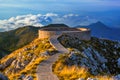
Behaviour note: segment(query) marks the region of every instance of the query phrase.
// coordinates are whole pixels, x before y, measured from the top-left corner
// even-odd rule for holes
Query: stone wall
[[[40,39],[49,38],[54,35],[61,35],[63,33],[60,31],[47,31],[39,30],[39,37]]]
[[[75,37],[80,39],[81,40],[90,40],[91,36],[91,32],[89,31],[78,31],[74,32],[65,32],[62,34],[68,35],[72,37]]]
[[[40,39],[49,38],[52,36],[57,35],[62,35],[62,34],[71,36],[72,37],[76,37],[82,40],[90,40],[91,36],[91,31],[89,29],[83,28],[77,28],[81,31],[49,31],[39,30],[39,37]]]

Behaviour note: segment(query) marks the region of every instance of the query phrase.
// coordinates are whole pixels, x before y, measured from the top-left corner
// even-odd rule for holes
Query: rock
[[[2,64],[0,64],[0,70],[4,70],[5,68],[6,67]]]
[[[82,78],[78,78],[80,79],[75,79],[78,80],[86,80]]]
[[[17,64],[17,60],[14,60],[11,65],[11,66],[15,66]]]
[[[117,64],[120,69],[120,57],[117,61]]]
[[[21,62],[19,61],[17,61],[16,66],[16,68],[20,69],[21,67]]]
[[[40,55],[42,56],[49,56],[50,53],[47,51],[45,51],[45,52]]]
[[[8,80],[8,78],[2,74],[0,72],[0,80]]]
[[[33,57],[31,61],[32,62],[38,57],[34,56]]]
[[[22,56],[22,53],[20,52],[19,51],[18,56]]]
[[[89,80],[97,80],[99,79],[91,78],[86,79]]]
[[[15,59],[16,58],[9,58],[4,64],[5,68],[9,66]]]
[[[21,62],[17,61],[17,62],[13,70],[14,73],[16,73],[24,68],[25,67],[21,65]]]
[[[28,76],[23,79],[24,80],[33,80],[33,77],[32,76]]]
[[[32,57],[34,53],[30,53],[26,56],[31,57]]]
[[[31,49],[29,48],[24,48],[23,51],[27,51]]]
[[[31,61],[26,60],[20,65],[25,66]]]
[[[115,76],[113,80],[120,80],[120,74],[119,74]]]
[[[22,54],[25,52],[21,53],[23,52],[19,52],[17,56],[18,60],[22,60],[25,59],[25,55]]]
[[[25,77],[25,76],[23,73],[18,79],[22,80],[21,79],[23,80]]]
[[[33,45],[31,49],[34,50],[37,46],[38,45],[34,45],[34,47]]]
[[[70,59],[72,60],[76,60],[76,54],[75,56],[74,52],[71,52],[69,56]]]

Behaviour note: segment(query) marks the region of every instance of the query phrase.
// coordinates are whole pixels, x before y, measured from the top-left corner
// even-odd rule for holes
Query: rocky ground
[[[35,40],[29,44],[25,46],[24,47],[17,50],[11,53],[10,55],[6,56],[0,60],[0,72],[1,72],[5,75],[11,80],[15,79],[26,80],[33,80],[33,79],[35,80],[36,78],[36,71],[37,65],[39,65],[41,61],[45,60],[46,59],[50,56],[54,54],[55,53],[55,49],[51,46],[48,40],[48,39],[43,40],[37,39]]]
[[[71,52],[66,55],[68,56],[64,58],[65,62],[63,63],[69,66],[76,65],[76,66],[87,67],[89,72],[93,75],[112,75],[116,77],[114,78],[118,78],[119,76],[119,79],[115,79],[115,80],[119,80],[120,78],[120,43],[118,42],[102,39],[100,39],[93,37],[92,38],[90,41],[79,40],[79,39],[73,37],[73,38],[70,37],[66,35],[59,37],[59,41],[67,48],[70,48],[71,50]]]
[[[69,49],[70,52],[66,54],[63,54],[63,56],[61,60],[60,58],[60,62],[62,59],[64,65],[71,66],[86,67],[90,74],[95,76],[100,75],[110,75],[115,80],[120,80],[120,43],[118,42],[102,39],[97,39],[99,38],[92,37],[90,41],[88,41],[80,40],[74,37],[71,37],[64,35],[60,37],[58,39],[62,45]],[[46,59],[50,56],[56,53],[55,50],[50,44],[48,40],[42,40],[36,39],[28,45],[13,52],[10,55],[6,56],[0,60],[0,72],[2,72],[2,74],[0,74],[0,79],[4,79],[7,80],[6,76],[11,80],[15,79],[26,80],[31,80],[36,79],[35,76],[37,65],[40,64],[41,61]],[[97,80],[97,78],[92,78],[88,77],[87,80]],[[75,79],[80,80],[85,80],[87,79],[83,79],[79,76]],[[59,75],[58,76],[59,78]]]

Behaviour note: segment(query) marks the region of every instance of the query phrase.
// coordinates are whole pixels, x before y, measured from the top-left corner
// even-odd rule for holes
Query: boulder
[[[17,61],[16,66],[17,69],[19,69],[23,66],[21,66],[21,62],[19,61]]]
[[[33,80],[33,77],[31,76],[27,76],[22,80]]]
[[[25,66],[28,64],[29,64],[30,61],[26,60],[20,65]]]
[[[14,60],[11,65],[14,66],[17,64],[17,60]]]
[[[11,63],[16,59],[14,58],[9,58],[5,63],[1,64],[0,65],[0,70],[3,70],[10,65],[11,65]]]
[[[50,52],[49,54],[49,51],[45,51],[44,53],[41,53],[41,56],[49,56]]]
[[[117,61],[117,64],[120,69],[120,57]]]
[[[93,78],[89,78],[86,80],[97,80],[99,79]]]
[[[119,74],[115,76],[113,80],[120,80],[120,74]]]
[[[26,55],[29,57],[32,57],[34,53],[30,53]]]
[[[0,64],[0,70],[4,70],[5,68],[6,67],[2,64]]]
[[[23,53],[25,51],[31,50],[31,49],[26,47],[26,48],[23,49]]]
[[[78,78],[80,79],[75,79],[78,80],[86,80],[82,78]]]
[[[14,58],[9,58],[4,64],[5,67],[7,67],[16,59]]]
[[[24,74],[20,75],[21,76],[17,79],[20,80],[18,79],[23,80],[25,77],[25,75]]]
[[[33,50],[38,47],[37,46],[37,45],[35,45],[30,48]]]
[[[8,80],[8,78],[2,74],[0,72],[0,80]]]

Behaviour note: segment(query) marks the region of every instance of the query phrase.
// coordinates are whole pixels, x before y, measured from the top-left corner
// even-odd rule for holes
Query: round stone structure
[[[62,27],[44,27],[39,30],[39,37],[40,39],[49,38],[52,36],[57,36],[66,35],[70,35],[68,36],[79,38],[81,40],[90,40],[91,36],[91,32],[90,29],[84,28],[76,28],[64,27],[60,26]]]

